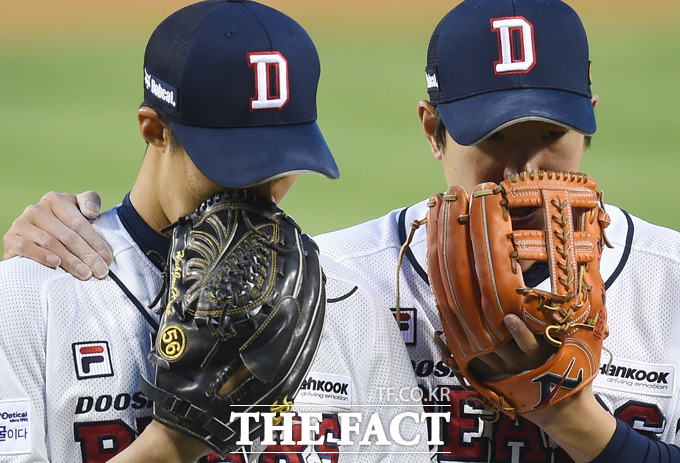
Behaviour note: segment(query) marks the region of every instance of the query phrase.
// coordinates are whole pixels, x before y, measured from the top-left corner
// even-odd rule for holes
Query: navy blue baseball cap
[[[152,34],[147,45],[144,60],[144,103],[167,118],[176,136],[198,169],[211,181],[225,187],[242,187],[256,184],[292,173],[315,172],[334,179],[339,176],[338,168],[317,123],[316,93],[320,71],[320,64],[316,48],[305,30],[295,21],[279,11],[252,1],[213,0],[192,4],[177,11],[165,19]]]
[[[468,146],[479,142],[502,128],[524,121],[546,121],[590,135],[597,129],[591,98],[589,50],[585,30],[576,12],[566,4],[558,0],[466,0],[451,11],[442,19],[432,34],[428,51],[426,74],[430,102],[438,108],[447,131],[457,143]]]

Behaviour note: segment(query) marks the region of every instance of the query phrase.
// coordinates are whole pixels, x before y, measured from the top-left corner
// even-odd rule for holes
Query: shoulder
[[[612,220],[611,224],[605,231],[608,240],[615,246],[626,250],[630,253],[639,253],[650,257],[654,256],[658,258],[680,263],[680,232],[669,228],[653,224],[638,217],[634,216],[615,206],[605,205],[606,209]]]
[[[423,219],[427,211],[426,200],[411,206],[395,209],[381,217],[343,229],[318,235],[314,239],[318,244],[323,255],[337,262],[342,262],[347,259],[371,255],[386,249],[399,248],[410,226],[410,222],[418,218]]]
[[[347,300],[356,301],[362,304],[370,303],[375,304],[381,303],[380,297],[370,285],[358,274],[352,270],[322,255],[320,261],[326,277],[326,289],[327,301],[332,304]]]
[[[0,351],[4,351],[10,365],[20,368],[34,366],[44,355],[43,344],[48,323],[47,302],[53,292],[53,288],[58,287],[60,282],[66,282],[70,279],[77,280],[61,269],[51,269],[24,257],[15,257],[10,259],[0,262],[0,314],[4,320],[0,327]]]
[[[137,247],[133,239],[123,225],[118,215],[118,206],[102,213],[97,219],[93,221],[93,225],[96,230],[107,242],[113,250],[114,254],[122,252],[128,249]]]
[[[611,218],[611,223],[604,231],[607,239],[611,245],[603,250],[600,268],[602,276],[607,288],[613,287],[614,282],[624,282],[624,288],[626,284],[638,286],[643,283],[647,285],[660,285],[664,287],[664,291],[680,291],[680,233],[674,230],[653,224],[630,214],[624,210],[610,205],[604,205]],[[652,295],[648,289],[645,294]]]
[[[327,311],[332,318],[338,318],[339,323],[333,328],[342,331],[359,331],[365,335],[381,331],[385,325],[394,323],[394,319],[384,300],[371,284],[356,272],[343,265],[322,256],[321,262],[327,280],[326,287]]]
[[[16,297],[20,297],[22,299],[13,302],[21,302],[23,306],[24,303],[39,296],[42,292],[44,287],[52,281],[68,278],[71,276],[60,268],[56,269],[49,268],[24,257],[15,257],[0,262],[0,300],[7,302]]]
[[[322,257],[321,263],[327,277],[326,292],[326,322],[324,326],[324,352],[334,352],[331,362],[346,362],[355,372],[369,373],[371,364],[376,369],[376,362],[381,363],[380,368],[389,366],[395,371],[406,372],[405,377],[412,374],[411,364],[394,316],[380,295],[367,281],[354,271],[342,265]],[[372,353],[367,360],[366,352]]]

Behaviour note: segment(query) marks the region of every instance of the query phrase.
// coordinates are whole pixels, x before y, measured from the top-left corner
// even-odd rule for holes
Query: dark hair
[[[447,130],[443,122],[443,120],[437,106],[433,106],[434,110],[435,122],[435,138],[437,142],[437,146],[443,148],[446,144],[446,136]]]
[[[440,113],[437,106],[433,106],[434,110],[435,122],[435,138],[437,142],[438,147],[445,147],[446,143],[446,136],[447,130],[445,126]],[[590,148],[592,140],[592,135],[585,135],[584,144],[584,149]]]
[[[173,131],[171,126],[168,120],[159,114],[159,118],[163,126],[167,133],[168,141],[170,150],[173,154],[182,149],[183,147]]]

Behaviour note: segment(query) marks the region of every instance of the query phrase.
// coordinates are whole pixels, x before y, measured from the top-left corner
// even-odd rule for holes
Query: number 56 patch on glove
[[[249,422],[248,435],[241,436],[242,425],[234,413],[271,413],[275,425],[281,420],[280,413],[290,411],[295,397],[308,371],[319,345],[325,316],[325,278],[319,262],[318,249],[309,236],[302,234],[295,221],[271,202],[248,190],[224,191],[202,203],[193,214],[181,218],[175,226],[165,273],[165,284],[161,294],[162,319],[150,358],[155,365],[155,379],[143,382],[142,391],[154,402],[153,417],[168,426],[198,439],[222,456],[238,449],[237,441],[261,438],[263,421]]]

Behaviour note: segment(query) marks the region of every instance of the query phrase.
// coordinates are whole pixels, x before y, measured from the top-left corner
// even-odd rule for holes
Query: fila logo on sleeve
[[[77,379],[85,379],[101,377],[113,376],[113,372],[109,347],[107,341],[93,341],[89,342],[75,343],[72,346]]]
[[[519,16],[515,17],[511,17],[491,19],[491,29],[498,34],[499,46],[499,61],[495,61],[495,74],[508,74],[527,73],[532,69],[536,62],[533,26],[530,22],[523,17]]]
[[[255,71],[256,89],[257,96],[251,99],[251,110],[280,110],[285,106],[289,99],[288,63],[281,53],[277,52],[248,53],[249,65],[254,67]]]

